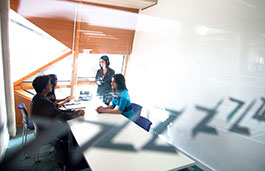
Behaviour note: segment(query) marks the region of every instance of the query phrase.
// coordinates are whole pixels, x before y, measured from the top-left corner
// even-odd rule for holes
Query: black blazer
[[[111,68],[107,68],[107,71],[104,77],[103,76],[103,69],[101,69],[97,70],[96,78],[96,82],[99,81],[101,82],[101,85],[98,85],[97,94],[98,95],[104,96],[104,94],[111,92],[112,88],[111,87],[111,79],[112,77],[115,73],[116,72],[112,69]]]

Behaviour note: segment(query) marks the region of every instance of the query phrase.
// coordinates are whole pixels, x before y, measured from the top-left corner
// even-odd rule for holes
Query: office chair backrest
[[[135,123],[147,131],[149,131],[152,123],[150,120],[142,116],[139,116],[138,119],[136,119]]]
[[[135,103],[131,103],[132,107],[134,111],[135,115],[140,116],[142,108],[142,106],[140,105]]]
[[[28,114],[27,110],[24,103],[20,103],[17,107],[21,110],[22,114],[23,117],[22,122],[26,128],[27,127],[29,129],[34,129],[34,126],[29,115]]]

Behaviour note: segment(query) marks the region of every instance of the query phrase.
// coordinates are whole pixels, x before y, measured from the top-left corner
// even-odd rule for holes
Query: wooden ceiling
[[[71,1],[87,3],[90,3],[104,5],[108,5],[122,7],[137,9],[144,9],[152,6],[156,4],[158,0],[69,0]]]
[[[10,0],[10,8],[34,24],[69,48],[69,49],[73,49],[73,43],[78,43],[78,51],[82,53],[85,49],[91,53],[104,54],[123,54],[127,55],[131,54],[132,47],[137,21],[137,16],[140,9],[146,8],[155,4],[157,0]],[[74,39],[78,33],[79,40],[74,40]],[[76,13],[80,17],[76,19]],[[80,27],[76,27],[77,23]]]

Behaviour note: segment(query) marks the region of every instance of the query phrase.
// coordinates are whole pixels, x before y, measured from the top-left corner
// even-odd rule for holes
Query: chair
[[[142,116],[140,116],[136,119],[135,123],[147,131],[149,131],[152,124],[152,122],[148,119]]]
[[[34,130],[34,126],[32,121],[29,115],[28,114],[27,110],[24,103],[20,103],[17,107],[18,107],[19,110],[20,108],[23,117],[22,121],[23,125],[22,136],[22,145],[24,146],[27,142],[27,138],[28,130]],[[29,157],[25,154],[25,148],[24,150],[24,156],[25,158]]]
[[[135,115],[140,116],[142,108],[142,106],[140,105],[135,103],[131,103],[132,107],[134,111]]]
[[[142,106],[138,104],[134,103],[131,103],[133,109],[136,115],[139,116],[134,122],[141,127],[147,131],[149,131],[152,123],[150,120],[142,116],[140,116],[141,114]]]
[[[28,113],[24,103],[20,103],[17,107],[18,107],[19,110],[20,108],[23,117],[22,121],[23,125],[22,136],[22,143],[24,150],[23,148],[24,153],[24,157],[27,158],[29,158],[30,157],[26,155],[26,152],[24,146],[26,145],[27,141],[28,130],[33,130],[35,129],[34,126],[33,122],[30,116],[29,114],[28,116]],[[34,160],[37,164],[38,163],[42,160],[39,159],[40,155],[40,146],[39,148],[38,146],[37,151],[34,155]],[[37,166],[38,168],[38,165]]]

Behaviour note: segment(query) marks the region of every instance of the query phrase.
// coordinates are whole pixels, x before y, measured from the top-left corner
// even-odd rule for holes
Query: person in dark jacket
[[[111,85],[111,79],[112,77],[115,73],[115,71],[109,67],[110,63],[108,56],[105,55],[101,57],[99,61],[100,69],[97,70],[96,77],[96,84],[98,85],[97,94],[99,96],[103,97],[103,102],[108,105],[109,105],[110,102],[112,98],[111,93],[112,90]]]
[[[84,110],[61,110],[51,101],[47,99],[47,94],[52,91],[52,85],[50,81],[50,77],[47,75],[42,75],[44,76],[39,76],[34,79],[32,84],[37,94],[33,97],[30,107],[30,113],[33,118],[35,117],[54,120],[66,121],[80,115],[84,115]],[[45,127],[47,126],[42,125],[42,123],[37,123],[33,121],[34,123],[36,128],[35,130],[36,136],[44,131],[46,131],[44,130],[50,126]]]
[[[39,76],[34,79],[32,84],[37,94],[33,98],[30,107],[30,114],[34,124],[35,130],[36,139],[39,139],[40,142],[45,141],[51,137],[58,132],[63,132],[59,137],[56,137],[55,144],[55,150],[54,154],[57,161],[59,163],[66,166],[66,170],[79,170],[85,168],[89,168],[89,166],[85,160],[83,156],[78,159],[70,164],[69,156],[72,156],[71,152],[68,145],[70,141],[69,138],[73,140],[73,146],[77,146],[76,140],[74,138],[66,121],[84,114],[84,110],[61,110],[51,101],[47,99],[47,94],[52,91],[52,85],[50,81],[50,76],[46,75],[42,75],[44,76]],[[46,137],[42,136],[46,134]]]

